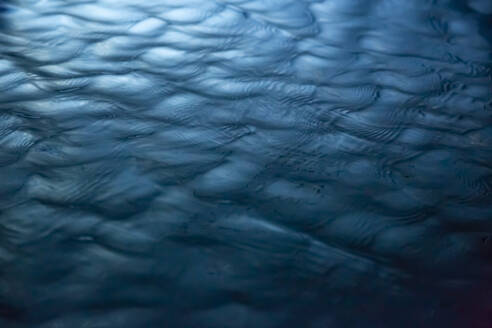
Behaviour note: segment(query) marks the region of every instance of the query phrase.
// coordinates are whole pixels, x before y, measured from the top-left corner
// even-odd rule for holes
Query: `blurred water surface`
[[[0,327],[87,328],[124,327],[257,328],[292,327],[325,328],[423,327],[492,328],[492,132],[491,1],[482,0],[95,0],[0,1]]]

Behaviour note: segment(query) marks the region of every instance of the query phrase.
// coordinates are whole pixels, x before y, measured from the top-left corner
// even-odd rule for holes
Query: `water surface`
[[[492,327],[492,2],[485,0],[127,0],[63,1],[0,1],[0,326],[8,328],[161,328],[285,328]]]

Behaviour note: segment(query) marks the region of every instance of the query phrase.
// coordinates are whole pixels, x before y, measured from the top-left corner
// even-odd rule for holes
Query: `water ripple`
[[[221,0],[149,1],[117,0],[35,1],[0,0],[0,327],[116,327],[481,327],[491,327],[492,221],[492,87],[490,2],[485,0],[439,1],[421,0]]]

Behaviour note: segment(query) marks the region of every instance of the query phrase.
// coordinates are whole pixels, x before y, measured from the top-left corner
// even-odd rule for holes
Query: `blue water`
[[[11,328],[388,328],[492,328],[492,0],[113,0],[0,0],[0,327]]]

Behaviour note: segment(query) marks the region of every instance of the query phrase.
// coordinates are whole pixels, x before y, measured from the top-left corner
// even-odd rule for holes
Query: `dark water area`
[[[11,328],[251,328],[379,328],[406,327],[492,328],[492,0],[98,0],[94,1],[14,0],[0,2],[0,327]]]

